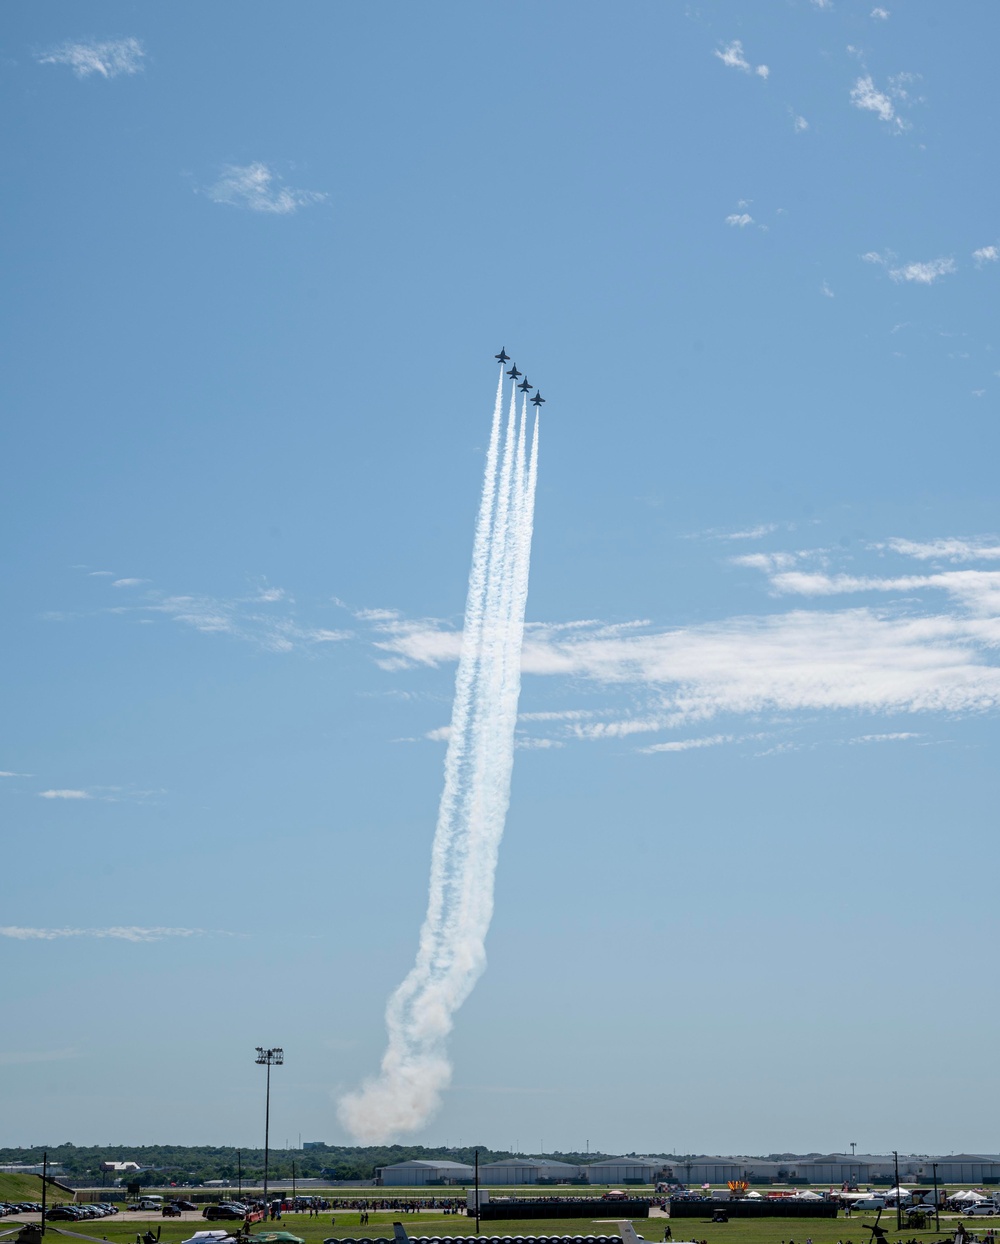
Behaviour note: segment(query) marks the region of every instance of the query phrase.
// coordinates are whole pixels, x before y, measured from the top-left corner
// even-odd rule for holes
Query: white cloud
[[[713,54],[722,61],[724,65],[737,69],[748,74],[752,72],[763,79],[768,79],[770,72],[769,67],[764,64],[759,65],[754,68],[746,58],[741,40],[735,39],[720,49],[715,49]]]
[[[731,226],[742,228],[753,223],[753,219],[749,214],[743,213],[741,214],[731,214],[725,218],[725,223]]]
[[[0,778],[19,777],[30,777],[33,775],[30,774],[11,771],[0,771]]]
[[[449,741],[451,734],[451,725],[445,725],[426,732],[424,738],[431,741]]]
[[[263,162],[255,162],[245,166],[225,165],[220,177],[205,193],[215,202],[271,214],[291,214],[303,206],[324,201],[328,197],[324,193],[294,189],[280,184],[280,178]]]
[[[898,129],[906,128],[906,123],[897,114],[890,96],[877,90],[870,74],[858,78],[850,93],[851,102],[857,108],[874,112],[883,121],[893,125]]]
[[[749,528],[720,534],[718,538],[729,540],[752,540],[759,539],[777,530],[777,524],[771,523],[765,523]]]
[[[114,572],[106,570],[89,571],[88,577],[114,577]]]
[[[849,744],[862,744],[876,742],[905,741],[923,737],[919,733],[909,732],[891,732],[878,734],[868,734],[855,737],[848,740]]]
[[[877,549],[887,548],[902,555],[923,561],[930,560],[945,560],[957,563],[981,560],[1000,560],[1000,544],[951,537],[927,541],[913,541],[901,538],[891,538],[883,543],[871,546]]]
[[[16,940],[37,940],[50,941],[68,938],[87,938],[121,940],[134,943],[154,942],[174,937],[187,938],[207,934],[209,930],[194,928],[121,926],[105,928],[45,928],[14,926],[0,926],[0,936]]]
[[[142,43],[137,38],[129,37],[120,39],[103,41],[69,41],[50,51],[37,57],[40,64],[67,64],[78,78],[85,78],[95,73],[106,79],[111,79],[123,74],[134,75],[142,70],[145,53]]]
[[[882,266],[886,266],[889,259],[878,252],[872,251],[864,253],[861,257],[862,261],[871,264]]]
[[[823,295],[829,298],[834,298],[835,294],[829,286],[825,279],[821,284],[820,291]]]
[[[722,61],[726,66],[736,68],[749,73],[751,66],[745,56],[741,40],[736,39],[722,48],[714,50],[714,55]]]
[[[882,6],[876,6],[870,13],[871,18],[878,20],[887,20],[890,16],[890,12]]]
[[[929,285],[934,283],[945,275],[953,274],[956,270],[955,260],[949,257],[943,257],[931,261],[921,262],[912,262],[890,270],[889,274],[891,279],[897,282],[903,281]]]
[[[995,245],[990,245],[979,248],[971,254],[978,268],[987,263],[996,262],[1000,259],[1000,249]]]
[[[814,7],[821,10],[833,8],[832,0],[811,0]]]
[[[116,588],[140,586],[150,580],[139,578],[121,578],[115,580],[111,585]]]
[[[795,115],[793,119],[793,128],[796,133],[800,133],[809,129],[809,123],[802,115]]]
[[[640,750],[645,754],[680,752],[695,749],[710,747],[732,742],[734,736],[721,734],[707,737],[692,738],[662,743],[649,746]]]
[[[39,793],[39,797],[47,799],[74,800],[86,800],[92,797],[86,790],[72,789],[51,789]]]

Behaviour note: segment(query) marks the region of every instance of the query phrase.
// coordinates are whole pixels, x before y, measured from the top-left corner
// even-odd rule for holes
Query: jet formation
[[[494,356],[500,363],[502,369],[505,363],[511,361],[511,367],[505,373],[516,385],[517,389],[526,395],[533,388],[526,375],[518,370],[503,347],[500,352]],[[537,411],[545,401],[537,388],[535,395],[531,400]],[[517,380],[523,376],[522,382],[517,385]]]

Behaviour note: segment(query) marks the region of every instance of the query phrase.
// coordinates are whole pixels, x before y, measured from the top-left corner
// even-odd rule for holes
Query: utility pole
[[[932,1163],[934,1191],[935,1225],[935,1231],[940,1232],[939,1221],[939,1198],[938,1194],[937,1163]]]
[[[852,1153],[852,1159],[855,1155],[856,1146],[857,1142],[849,1142],[851,1147]]]
[[[47,1191],[47,1150],[43,1152],[42,1197],[42,1208],[40,1228],[42,1235],[46,1230],[46,1213]]]
[[[893,1150],[895,1179],[897,1232],[902,1229],[901,1203],[899,1179],[898,1156],[898,1152]]]
[[[293,1205],[293,1209],[295,1208],[296,1192],[296,1164],[294,1158],[292,1162]]]
[[[240,1202],[242,1200],[242,1172],[241,1149],[238,1149],[238,1189]]]
[[[480,1202],[479,1179],[479,1152],[477,1148],[475,1151],[475,1194],[476,1235],[479,1236],[480,1228]]]

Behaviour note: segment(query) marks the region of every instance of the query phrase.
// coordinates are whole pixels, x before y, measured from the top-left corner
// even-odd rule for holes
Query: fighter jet
[[[499,354],[495,355],[495,358],[503,364],[507,361],[509,361],[509,357],[506,353],[503,346]]]
[[[512,363],[512,367],[506,371],[506,375],[515,380],[523,374],[516,368],[516,364]]]
[[[532,386],[525,375],[524,381],[516,387],[522,392],[527,393]]]
[[[538,408],[542,404],[544,404],[546,399],[542,397],[539,390],[531,400],[531,403]]]

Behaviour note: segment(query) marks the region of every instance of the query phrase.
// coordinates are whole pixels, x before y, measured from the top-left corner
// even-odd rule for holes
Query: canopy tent
[[[951,1201],[967,1203],[978,1203],[987,1200],[988,1198],[973,1191],[962,1191],[955,1194],[949,1198]]]
[[[809,1190],[805,1190],[795,1194],[792,1199],[802,1201],[820,1201],[823,1199],[821,1195]]]
[[[910,1197],[912,1194],[912,1190],[899,1186],[889,1189],[883,1194],[886,1196],[890,1196],[899,1198],[906,1197]]]
[[[746,1195],[745,1199],[763,1199],[762,1194],[757,1191],[748,1191]]]

